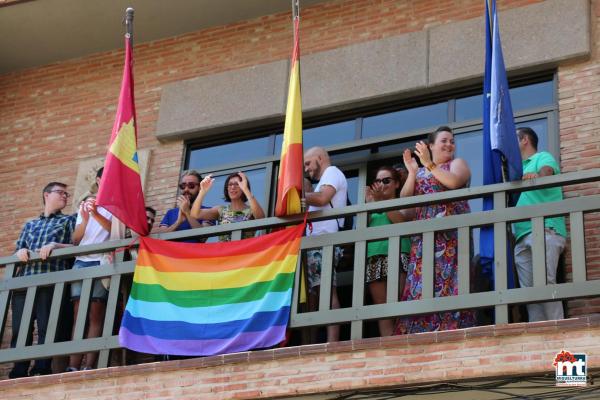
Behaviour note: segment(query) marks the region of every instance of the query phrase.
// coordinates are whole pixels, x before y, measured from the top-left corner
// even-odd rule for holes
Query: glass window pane
[[[377,152],[383,154],[387,153],[391,153],[398,154],[398,159],[394,163],[402,162],[402,154],[404,150],[408,148],[414,151],[417,141],[423,140],[427,139],[424,137],[422,138],[416,139],[399,143],[392,144],[390,145],[380,146]]]
[[[355,120],[352,120],[303,130],[303,146],[305,150],[315,146],[325,147],[335,144],[353,141],[355,134]],[[280,156],[283,138],[283,134],[277,134],[275,142],[275,154]]]
[[[455,157],[464,159],[467,163],[471,171],[471,176],[470,187],[483,185],[483,178],[482,131],[474,131],[455,135],[456,150]],[[469,200],[470,212],[477,212],[482,211],[484,201],[480,198]],[[472,250],[474,254],[479,254],[479,228],[472,230]]]
[[[553,95],[554,91],[553,81],[543,82],[514,88],[510,88],[511,102],[514,113],[515,112],[527,109],[551,105],[553,104],[554,99]],[[475,95],[456,100],[455,112],[456,122],[462,121],[482,119],[483,112],[482,95]]]
[[[364,160],[368,158],[371,153],[370,149],[362,149],[364,150],[349,151],[342,153],[334,154],[330,154],[331,164],[336,166],[342,170],[344,165],[355,164]]]
[[[385,114],[364,118],[363,123],[363,138],[373,137],[381,135],[388,134],[413,131],[419,129],[434,127],[448,123],[448,102],[443,102],[426,106],[418,107]]]
[[[554,101],[553,92],[554,94],[554,88],[553,81],[548,81],[510,89],[511,100],[512,102],[513,111],[515,111],[544,106],[552,105]]]
[[[482,137],[482,130],[454,135],[456,146],[455,157],[464,159],[467,163],[471,171],[471,176],[470,187],[481,186],[483,182]],[[480,199],[469,200],[469,204],[472,212],[482,211],[482,200]]]
[[[207,169],[213,166],[223,165],[238,162],[241,160],[248,161],[269,155],[271,153],[268,148],[269,136],[247,140],[245,140],[209,147],[192,149],[190,153],[188,169],[198,169],[202,170]]]
[[[483,111],[483,103],[482,94],[473,96],[457,99],[455,103],[455,114],[457,122],[464,121],[482,119]]]
[[[343,171],[346,177],[347,183],[347,191],[350,202],[354,205],[358,203],[358,185],[359,181],[358,176],[358,170],[352,171]]]

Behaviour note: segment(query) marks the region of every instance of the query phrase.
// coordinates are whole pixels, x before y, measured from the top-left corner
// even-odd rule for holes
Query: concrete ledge
[[[562,61],[590,55],[591,28],[590,23],[590,5],[588,0],[550,0],[545,2],[508,10],[499,14],[500,29],[503,51],[507,70],[538,70],[556,67]],[[482,77],[485,59],[484,54],[485,31],[483,17],[460,22],[448,24],[432,28],[430,32],[429,61],[429,73],[428,82],[430,86],[442,85]]]
[[[374,105],[474,82],[482,77],[484,58],[484,30],[483,17],[434,27],[430,29],[339,48],[302,57],[303,108],[305,117],[317,116],[367,105]],[[288,82],[288,60],[281,61],[197,78],[167,85],[163,88],[156,131],[158,140],[214,137],[219,134],[283,122]],[[509,70],[523,72],[553,68],[563,61],[585,57],[590,54],[590,0],[549,0],[544,2],[508,10],[499,15],[505,60]]]
[[[280,61],[179,82],[165,86],[162,92],[156,136],[162,140],[173,138],[200,138],[214,135],[227,131],[233,131],[238,127],[248,128],[283,121],[287,98],[289,61]],[[336,49],[303,57],[301,63],[301,76],[310,78],[302,81],[303,116],[324,113],[355,106],[357,101],[367,103],[399,93],[417,90],[426,86],[427,74],[427,44],[425,31]]]
[[[423,89],[427,86],[427,32],[423,31],[340,48],[307,56],[302,59],[302,76],[306,78],[302,81],[303,99],[303,111],[305,115],[328,112],[355,106],[357,102],[369,104],[391,95]]]
[[[244,399],[321,394],[350,390],[374,390],[397,386],[407,386],[473,379],[526,375],[554,375],[553,358],[562,350],[587,354],[589,368],[595,368],[600,362],[600,318],[596,315],[565,320],[478,327],[460,330],[368,339],[240,353],[218,356],[104,369],[0,381],[1,398],[28,397],[93,399],[111,397],[143,398],[158,397],[192,397],[206,399],[238,398]]]
[[[280,61],[273,63],[258,65],[248,68],[195,78],[166,85],[162,90],[156,134],[159,140],[201,137],[223,131],[218,128],[227,127],[231,130],[233,126],[244,124],[247,128],[253,121],[260,120],[263,124],[271,120],[279,120],[286,110],[284,100],[287,86],[289,61]]]

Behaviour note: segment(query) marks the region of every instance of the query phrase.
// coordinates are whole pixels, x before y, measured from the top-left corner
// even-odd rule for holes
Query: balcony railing
[[[290,328],[298,328],[349,323],[351,339],[363,338],[363,321],[454,310],[493,308],[495,323],[507,323],[509,318],[508,306],[525,303],[573,299],[600,295],[600,280],[587,280],[587,274],[584,218],[586,214],[600,211],[600,194],[582,195],[543,205],[512,208],[505,207],[508,194],[536,188],[573,185],[600,181],[600,168],[525,181],[457,190],[434,194],[349,206],[342,209],[312,213],[308,220],[313,221],[345,216],[356,216],[354,230],[302,239],[301,249],[323,248],[323,266],[319,310],[311,312],[298,312],[299,273],[294,286]],[[94,351],[99,351],[98,367],[107,367],[111,350],[120,348],[117,336],[113,334],[119,313],[117,307],[122,275],[133,273],[135,261],[124,261],[120,251],[113,263],[96,268],[63,271],[24,277],[13,277],[19,260],[14,256],[0,258],[0,265],[5,267],[4,279],[0,283],[0,338],[5,333],[11,291],[26,291],[26,299],[16,347],[0,349],[0,363],[11,362]],[[465,199],[473,199],[493,195],[495,210],[367,228],[368,213]],[[510,223],[529,219],[533,222],[533,245],[534,287],[507,289],[507,268],[506,245]],[[571,278],[567,283],[546,285],[544,238],[544,217],[568,216],[569,237]],[[434,297],[434,232],[452,230],[458,230],[458,296]],[[423,234],[423,284],[422,299],[404,302],[398,300],[400,252],[400,237]],[[495,281],[491,291],[471,293],[471,231],[486,225],[494,225]],[[389,239],[387,304],[365,305],[365,263],[367,241]],[[330,300],[334,247],[339,245],[354,245],[353,271],[348,277],[352,285],[351,306],[330,310]],[[231,232],[233,240],[239,240],[244,230],[263,230],[302,222],[302,216],[286,218],[269,218],[241,223],[154,235],[165,240],[215,236]],[[102,336],[95,338],[83,339],[93,279],[111,278]],[[48,286],[54,287],[51,309],[45,344],[26,346],[26,339],[37,289]],[[73,281],[83,281],[73,340],[57,342],[56,337],[65,290]],[[100,244],[60,249],[53,252],[52,258],[70,258],[80,255],[114,251],[129,245],[132,240],[124,239]],[[30,261],[40,260],[35,254]]]

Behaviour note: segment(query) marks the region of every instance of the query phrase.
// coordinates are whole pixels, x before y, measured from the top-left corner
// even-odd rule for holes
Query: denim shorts
[[[95,300],[106,301],[108,297],[108,293],[107,289],[103,286],[100,279],[94,279],[93,283],[92,288],[91,300]],[[81,295],[82,285],[82,281],[75,281],[77,282],[72,282],[70,287],[71,297],[72,300],[79,300]],[[97,266],[100,265],[100,261],[86,261],[76,260],[74,264],[73,269],[78,269]]]

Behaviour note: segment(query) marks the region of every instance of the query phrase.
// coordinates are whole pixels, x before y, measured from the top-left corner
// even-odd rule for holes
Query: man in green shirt
[[[521,155],[523,162],[523,179],[531,179],[560,173],[559,165],[549,152],[537,152],[538,139],[537,134],[530,128],[525,127],[517,129]],[[515,255],[515,262],[521,287],[533,287],[532,248],[532,227],[530,219],[513,224],[516,243],[514,251]],[[565,247],[567,234],[564,217],[545,218],[545,237],[547,285],[556,284],[556,272],[559,258]],[[562,302],[557,301],[526,305],[530,321],[556,320],[564,318]],[[517,206],[523,206],[534,205],[547,202],[561,201],[563,199],[562,190],[559,186],[550,188],[533,190],[521,193]]]

